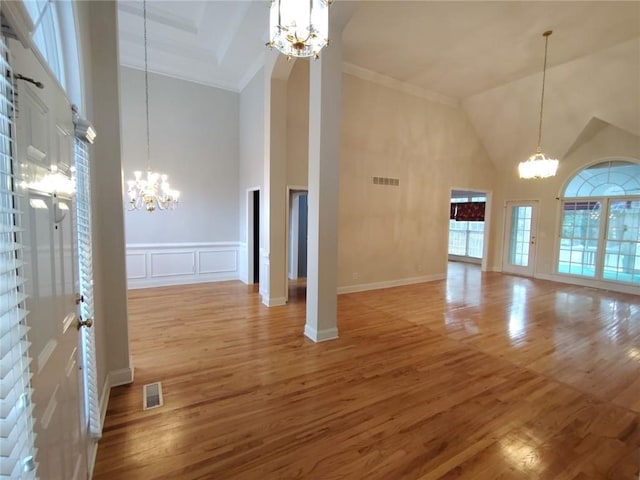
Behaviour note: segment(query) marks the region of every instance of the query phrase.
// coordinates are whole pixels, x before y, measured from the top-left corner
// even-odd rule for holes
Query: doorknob
[[[82,319],[82,317],[78,317],[77,321],[78,321],[77,327],[79,331],[79,329],[84,326],[84,327],[91,328],[93,324],[93,319],[91,318],[89,318],[85,320]]]
[[[84,302],[84,296],[81,294],[77,293],[75,296],[75,301],[76,305],[80,304],[80,303]]]

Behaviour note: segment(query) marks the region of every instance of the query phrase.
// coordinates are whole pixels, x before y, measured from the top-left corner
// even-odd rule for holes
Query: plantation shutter
[[[25,307],[24,279],[22,273],[21,214],[18,208],[18,196],[15,191],[16,183],[14,178],[15,132],[14,116],[15,112],[13,77],[9,62],[9,54],[4,37],[0,37],[0,68],[2,72],[0,83],[0,478],[23,479],[36,479],[36,470],[30,382],[31,378],[30,367],[27,314]]]
[[[82,298],[80,305],[82,319],[94,318],[93,264],[92,249],[90,174],[89,152],[88,145],[84,140],[76,137],[75,142],[76,190],[76,212],[77,234],[79,261],[79,275],[80,291]],[[96,364],[95,328],[83,328],[82,332],[85,396],[85,408],[87,416],[90,437],[98,440],[102,434],[101,416],[99,403]]]

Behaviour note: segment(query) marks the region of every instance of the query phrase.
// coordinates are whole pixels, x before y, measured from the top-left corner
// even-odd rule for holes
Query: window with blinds
[[[27,315],[24,302],[26,298],[23,285],[22,260],[21,216],[18,206],[14,177],[15,132],[14,117],[15,110],[13,80],[9,62],[9,55],[4,38],[0,37],[0,68],[2,72],[0,83],[0,478],[31,479],[36,477],[36,471],[30,381],[30,367]]]
[[[76,225],[79,261],[79,278],[81,298],[80,308],[83,319],[94,318],[94,309],[93,274],[91,213],[90,168],[88,144],[83,140],[76,137],[75,142],[76,192]],[[95,343],[95,328],[83,328],[82,332],[85,397],[85,409],[89,433],[92,438],[97,439],[101,437],[102,431],[97,379]]]

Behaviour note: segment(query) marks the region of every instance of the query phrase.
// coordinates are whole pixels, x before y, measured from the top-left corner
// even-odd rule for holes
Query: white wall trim
[[[604,290],[637,295],[639,287],[635,285],[619,284],[618,283],[595,280],[591,280],[572,276],[567,276],[560,274],[550,274],[536,273],[533,278],[567,284],[593,288]]]
[[[101,425],[104,426],[110,395],[111,386],[110,383],[110,376],[107,375],[104,382],[100,401],[100,411]],[[88,478],[92,478],[93,476],[99,441],[95,439],[88,438],[89,443],[88,450],[88,466],[89,474]]]
[[[133,383],[134,379],[134,370],[132,366],[129,367],[112,371],[108,373],[109,379],[109,384],[111,388],[115,387],[129,384]]]
[[[480,265],[482,264],[482,259],[473,257],[448,254],[448,261],[467,263],[470,263]]]
[[[365,284],[351,285],[338,287],[338,294],[343,294],[367,291],[372,290],[382,289],[428,282],[446,279],[446,273],[438,274],[401,279],[379,282]]]
[[[240,279],[242,256],[246,250],[246,245],[239,242],[191,242],[189,243],[127,244],[126,248],[127,268],[127,283],[129,289],[145,288],[233,280]]]
[[[273,307],[286,305],[286,298],[284,297],[280,297],[270,298],[266,295],[262,293],[262,302],[265,306],[269,307]]]
[[[108,374],[104,383],[100,400],[100,407],[101,425],[105,426],[104,425],[108,407],[108,403],[110,398],[110,389],[111,391],[110,377]]]
[[[229,247],[238,246],[241,242],[233,241],[227,241],[225,242],[195,242],[161,243],[130,243],[126,245],[127,250],[131,249],[134,250],[140,249],[175,248],[199,248],[215,246],[216,247]]]
[[[345,62],[343,62],[343,73],[353,76],[360,79],[386,87],[400,92],[430,101],[456,108],[460,108],[460,101],[455,98],[435,92],[427,90],[415,85],[403,82],[391,77]]]
[[[238,243],[239,254],[238,261],[238,266],[239,270],[238,274],[240,281],[246,284],[249,284],[248,271],[248,248],[247,243],[243,242]]]
[[[309,325],[305,325],[304,334],[305,336],[316,343],[337,339],[339,338],[338,331],[335,327],[318,331]]]

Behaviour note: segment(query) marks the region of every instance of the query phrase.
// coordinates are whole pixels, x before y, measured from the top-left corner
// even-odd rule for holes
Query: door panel
[[[77,251],[75,246],[72,216],[74,197],[72,192],[56,189],[63,174],[69,183],[68,173],[73,165],[73,125],[70,106],[57,81],[45,71],[31,52],[15,42],[10,42],[9,46],[13,55],[12,61],[15,71],[42,82],[45,88],[39,89],[23,81],[17,81],[18,109],[16,122],[17,136],[18,181],[21,187],[21,209],[24,213],[25,273],[27,280],[27,308],[30,312],[27,321],[31,329],[29,335],[32,345],[32,353],[35,358],[32,381],[38,470],[38,477],[49,480],[83,479],[87,477],[86,448],[86,433],[82,428],[81,419],[83,400],[79,384],[81,364],[77,311],[75,300]]]
[[[503,271],[507,273],[512,273],[527,276],[533,276],[535,263],[535,251],[537,224],[537,202],[532,201],[528,202],[507,202],[506,209],[506,223],[504,245]]]

